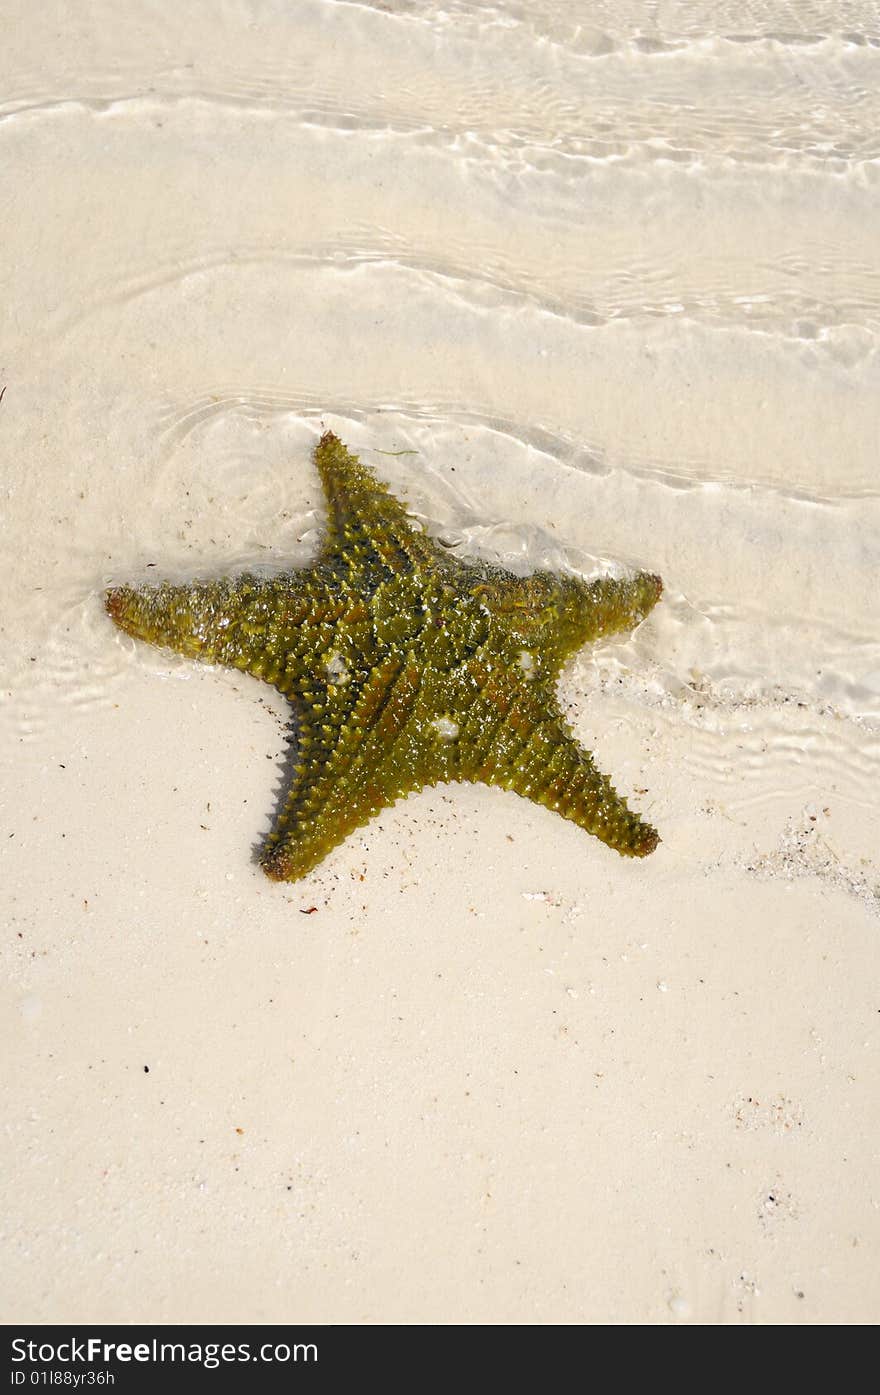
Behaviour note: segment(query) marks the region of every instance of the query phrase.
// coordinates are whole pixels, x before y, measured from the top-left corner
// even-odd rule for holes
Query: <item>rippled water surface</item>
[[[773,877],[809,876],[876,911],[880,714],[880,8],[874,3],[563,3],[559,0],[375,0],[196,0],[119,8],[99,0],[87,6],[40,5],[3,32],[0,117],[3,199],[0,441],[2,624],[0,731],[10,770],[57,768],[64,738],[147,700],[162,676],[192,682],[189,665],[133,646],[111,631],[99,601],[107,580],[280,566],[312,555],[324,516],[310,453],[323,424],[333,427],[450,546],[526,568],[638,566],[663,575],[665,600],[635,637],[579,656],[563,677],[562,696],[579,736],[631,754],[620,783],[651,786],[649,812],[673,847],[688,819],[704,821],[701,876],[733,865]]]
[[[191,7],[145,6],[122,33],[90,9],[76,43],[58,42],[52,6],[13,31],[0,113],[0,138],[21,174],[7,190],[3,434],[7,496],[5,706],[14,733],[37,734],[64,704],[109,701],[126,653],[109,639],[94,596],[103,579],[144,566],[210,568],[290,557],[321,517],[308,452],[322,420],[359,445],[430,523],[494,552],[583,565],[599,555],[660,570],[670,598],[619,670],[631,702],[667,701],[694,755],[711,711],[723,725],[745,701],[750,732],[760,727],[766,788],[782,788],[795,749],[809,785],[813,727],[832,723],[823,750],[868,788],[878,775],[874,722],[880,717],[878,422],[880,33],[875,6],[376,5],[320,2],[301,4],[293,27],[285,5],[211,6],[212,22],[193,27]],[[618,660],[616,651],[597,660],[593,680]]]

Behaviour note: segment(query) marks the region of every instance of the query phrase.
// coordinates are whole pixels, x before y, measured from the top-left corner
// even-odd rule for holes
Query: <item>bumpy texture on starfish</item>
[[[106,593],[106,609],[118,626],[131,635],[212,664],[230,665],[271,683],[293,702],[299,720],[297,760],[287,798],[261,857],[268,876],[289,882],[304,876],[355,829],[406,794],[439,782],[472,781],[502,786],[562,814],[624,855],[643,856],[655,849],[659,835],[632,811],[573,738],[558,707],[555,685],[564,660],[587,641],[636,626],[652,608],[663,590],[658,576],[586,581],[540,571],[520,578],[503,569],[452,559],[408,518],[405,508],[331,432],[317,444],[315,457],[330,508],[326,537],[314,566],[268,578],[246,575],[205,583],[113,588]]]

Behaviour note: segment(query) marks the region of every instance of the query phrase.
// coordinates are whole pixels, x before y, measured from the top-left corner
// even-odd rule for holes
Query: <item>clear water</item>
[[[321,514],[308,452],[322,420],[356,446],[448,541],[526,565],[640,564],[663,574],[668,599],[633,643],[583,657],[571,692],[612,685],[630,720],[648,706],[708,776],[720,741],[747,733],[758,756],[748,778],[768,793],[821,787],[834,769],[852,799],[868,799],[880,772],[880,620],[878,147],[880,124],[880,27],[875,6],[352,4],[304,3],[292,31],[283,5],[215,6],[194,32],[190,9],[149,8],[105,44],[97,10],[71,46],[52,42],[50,12],[13,31],[0,135],[28,175],[8,192],[2,422],[5,592],[4,716],[11,735],[39,737],[64,706],[108,703],[131,655],[109,634],[97,600],[102,582],[145,569],[206,571],[307,557]]]

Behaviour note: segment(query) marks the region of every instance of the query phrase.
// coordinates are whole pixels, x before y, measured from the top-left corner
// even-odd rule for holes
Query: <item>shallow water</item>
[[[131,912],[115,870],[122,857],[143,894],[164,866],[155,932],[161,945],[192,917],[183,829],[172,853],[141,846],[132,820],[150,808],[150,837],[163,826],[175,772],[237,808],[245,758],[276,766],[277,736],[245,714],[257,688],[135,647],[111,631],[99,601],[106,582],[304,562],[320,537],[322,507],[310,453],[323,425],[334,428],[449,546],[521,567],[646,567],[663,575],[665,600],[633,638],[578,656],[561,688],[575,729],[662,828],[671,863],[649,895],[660,919],[727,894],[763,944],[777,913],[749,909],[755,883],[806,886],[798,924],[858,924],[860,950],[840,957],[841,984],[868,982],[877,926],[880,750],[880,258],[880,9],[874,4],[347,3],[209,3],[181,5],[42,7],[4,28],[0,147],[7,170],[0,364],[3,509],[0,685],[10,907],[50,944],[57,991],[72,964],[64,899],[70,879],[110,897],[110,928]],[[711,1299],[694,1260],[685,1314],[646,1262],[616,1296],[593,1288],[580,1309],[554,1285],[552,1248],[535,1259],[537,1299],[510,1284],[483,1317],[743,1320],[755,1307],[754,1281],[728,1279]],[[247,860],[272,807],[268,784],[254,778],[245,815],[197,857],[216,934],[227,867],[248,884],[235,914],[273,924],[275,963],[291,930]],[[446,834],[420,834],[417,801],[388,819],[398,842],[370,845],[387,879],[461,855],[455,825],[487,839],[496,804],[431,805]],[[566,864],[548,863],[555,825],[528,831],[527,886],[557,875],[561,923],[580,904]],[[458,1304],[439,1282],[412,1302],[388,1295],[377,1314],[448,1318]],[[827,1293],[812,1318],[876,1315],[875,1297],[842,1270],[843,1311]],[[33,963],[12,958],[12,1003],[34,1001]],[[80,830],[76,856],[56,852],[60,817]],[[830,1114],[817,1136],[813,1174],[829,1169]],[[624,873],[596,862],[606,906]],[[337,1218],[350,1180],[343,1169],[328,1185]],[[844,991],[840,1023],[873,1020]],[[324,1318],[357,1314],[357,1302],[327,1297]],[[217,736],[182,773],[203,722]],[[85,773],[74,794],[56,783],[71,763]],[[641,915],[639,883],[626,880],[630,922]],[[392,1293],[380,1245],[370,1273]],[[62,1288],[49,1316],[80,1312]],[[344,1228],[324,1219],[326,1244],[341,1245]],[[770,1312],[797,1318],[778,1288]],[[119,771],[137,749],[139,784]],[[351,848],[326,875],[348,878]],[[248,1315],[285,1310],[265,1295]],[[475,866],[474,904],[491,899]],[[284,704],[260,693],[282,725]],[[111,953],[124,973],[125,937]],[[308,1111],[329,1084],[318,1076]]]

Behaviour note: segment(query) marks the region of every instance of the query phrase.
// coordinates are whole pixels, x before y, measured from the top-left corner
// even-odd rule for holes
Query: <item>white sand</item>
[[[0,51],[2,499],[2,764],[4,1319],[95,1321],[868,1322],[879,1318],[880,748],[880,257],[880,53],[876,4],[673,4],[512,3],[201,3],[75,7],[7,5]],[[466,549],[527,565],[641,564],[663,574],[668,595],[635,639],[578,657],[561,686],[576,732],[664,837],[652,859],[627,863],[562,819],[495,790],[447,787],[407,800],[290,888],[268,883],[251,859],[274,808],[286,708],[269,689],[233,674],[197,669],[119,637],[100,608],[106,581],[307,559],[322,512],[310,451],[322,420],[363,453],[430,526]]]

